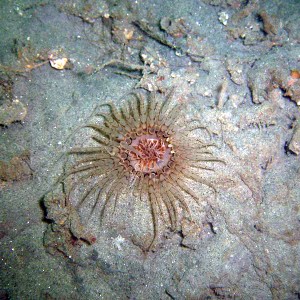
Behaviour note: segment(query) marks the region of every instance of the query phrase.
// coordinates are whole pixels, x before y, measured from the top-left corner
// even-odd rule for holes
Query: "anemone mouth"
[[[95,124],[86,125],[97,134],[91,137],[97,145],[89,147],[74,148],[70,153],[76,156],[76,161],[67,173],[66,177],[71,179],[71,184],[67,189],[67,194],[71,203],[75,203],[78,209],[89,207],[92,215],[100,205],[100,219],[102,220],[106,214],[106,208],[112,203],[116,204],[121,197],[130,194],[140,199],[147,198],[150,208],[154,234],[148,250],[154,248],[159,234],[159,218],[174,231],[179,227],[179,211],[183,211],[188,218],[193,219],[186,197],[199,204],[200,197],[189,185],[188,181],[193,181],[210,189],[215,193],[216,189],[210,179],[203,176],[206,171],[214,171],[214,163],[224,162],[214,156],[213,151],[214,143],[191,137],[193,131],[197,129],[208,131],[200,124],[193,124],[180,117],[184,107],[176,103],[172,106],[173,92],[165,96],[157,93],[146,94],[138,92],[132,94],[124,106],[119,109],[112,103],[103,104],[109,108],[109,112],[97,114],[103,118],[101,125]],[[167,215],[167,219],[163,216]]]
[[[134,139],[126,138],[124,140],[126,146],[122,145],[119,149],[120,162],[126,171],[135,176],[141,176],[150,175],[151,179],[155,180],[159,180],[161,174],[164,173],[166,168],[174,158],[175,153],[172,149],[172,144],[170,143],[169,136],[154,128],[150,127]]]

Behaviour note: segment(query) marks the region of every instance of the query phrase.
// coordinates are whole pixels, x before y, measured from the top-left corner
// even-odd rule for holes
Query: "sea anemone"
[[[197,129],[209,132],[196,120],[186,121],[185,105],[181,103],[172,104],[174,96],[174,90],[165,95],[156,92],[150,93],[139,91],[130,94],[124,106],[119,109],[112,102],[100,106],[108,108],[108,112],[100,113],[95,116],[103,118],[100,124],[87,124],[97,135],[92,136],[96,146],[74,148],[69,152],[76,157],[75,162],[67,172],[67,178],[72,177],[72,184],[68,192],[68,198],[72,203],[77,196],[77,208],[90,207],[92,214],[99,210],[95,208],[100,205],[99,213],[101,221],[105,214],[107,206],[111,204],[116,204],[121,196],[131,194],[141,200],[147,199],[151,211],[153,226],[153,237],[149,249],[153,249],[156,243],[159,232],[159,218],[170,227],[172,231],[178,230],[180,221],[179,211],[183,211],[188,218],[192,218],[189,205],[185,198],[190,198],[199,204],[200,197],[189,185],[190,180],[201,184],[216,192],[214,184],[201,173],[208,171],[214,171],[213,163],[223,161],[213,156],[212,150],[215,145],[191,134]]]

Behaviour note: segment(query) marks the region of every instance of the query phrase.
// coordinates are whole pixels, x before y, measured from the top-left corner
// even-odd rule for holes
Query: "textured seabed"
[[[300,1],[227,0],[127,1],[29,1],[1,1],[0,6],[0,272],[0,299],[300,299],[300,294],[300,74]],[[176,232],[162,231],[157,248],[150,252],[144,251],[143,241],[153,234],[149,205],[131,198],[119,204],[115,213],[100,226],[97,216],[87,221],[83,212],[81,225],[76,211],[71,208],[61,209],[43,198],[49,191],[58,192],[56,182],[70,159],[65,153],[73,147],[90,144],[89,131],[81,127],[93,120],[101,104],[112,101],[118,106],[124,105],[128,93],[139,88],[147,92],[167,93],[173,86],[175,90],[174,101],[187,103],[186,117],[198,119],[206,129],[198,131],[199,139],[208,132],[217,149],[218,156],[226,161],[226,166],[217,167],[214,177],[217,194],[215,199],[203,186],[191,183],[191,188],[203,198],[203,206],[193,205],[194,224],[187,224],[182,221],[182,228]],[[60,226],[62,216],[70,219],[69,225]]]

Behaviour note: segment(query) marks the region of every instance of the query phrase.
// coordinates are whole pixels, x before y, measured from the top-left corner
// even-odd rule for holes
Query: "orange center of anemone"
[[[160,170],[167,165],[170,159],[171,151],[166,140],[164,138],[160,138],[155,135],[143,135],[138,137],[132,141],[131,146],[137,151],[131,151],[128,153],[128,157],[130,164],[134,170],[138,172],[149,173],[156,172]]]
[[[125,149],[121,150],[121,156],[123,165],[129,167],[130,165],[131,170],[137,172],[141,172],[145,174],[156,173],[162,170],[169,163],[171,156],[171,150],[168,146],[167,140],[163,137],[159,137],[155,134],[144,134],[138,137],[137,137],[131,141]]]

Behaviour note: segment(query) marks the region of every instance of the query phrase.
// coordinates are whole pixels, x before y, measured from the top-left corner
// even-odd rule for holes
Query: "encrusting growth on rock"
[[[223,161],[213,156],[212,150],[215,145],[195,137],[192,132],[198,129],[209,131],[196,120],[188,122],[183,114],[184,104],[172,104],[174,91],[170,92],[167,96],[157,93],[144,94],[141,90],[131,94],[126,104],[119,109],[112,103],[101,105],[108,108],[110,112],[97,114],[104,120],[101,124],[90,124],[86,126],[92,128],[96,135],[92,137],[97,145],[90,147],[73,148],[69,153],[76,156],[76,161],[66,174],[67,178],[71,178],[72,185],[67,192],[67,196],[70,201],[76,203],[78,209],[90,206],[92,214],[100,204],[100,219],[104,217],[108,205],[113,204],[114,208],[121,196],[131,194],[139,199],[147,199],[151,210],[154,234],[149,249],[154,249],[159,231],[158,225],[160,216],[163,222],[169,225],[174,232],[179,226],[179,207],[191,219],[191,213],[186,197],[190,197],[199,204],[199,195],[190,188],[188,182],[190,180],[197,182],[215,191],[213,184],[210,180],[201,175],[201,170],[213,171],[213,163]],[[163,216],[168,215],[168,220]]]

